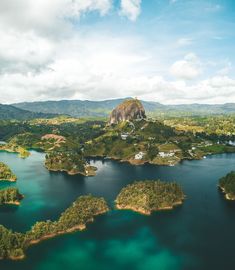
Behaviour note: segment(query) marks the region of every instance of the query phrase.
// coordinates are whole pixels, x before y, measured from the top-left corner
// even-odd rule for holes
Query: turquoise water
[[[160,178],[167,181],[175,180],[182,185],[187,197],[184,204],[172,211],[157,212],[150,216],[145,216],[129,211],[112,211],[105,215],[98,217],[95,222],[89,225],[87,231],[65,235],[42,242],[30,248],[26,251],[27,258],[22,261],[0,261],[0,270],[48,270],[64,270],[117,269],[146,270],[157,269],[161,270],[194,269],[234,269],[235,260],[234,255],[235,202],[226,202],[217,188],[217,180],[231,170],[235,170],[235,154],[212,156],[200,161],[186,161],[174,167],[170,167],[147,165],[137,167],[124,163],[108,160],[96,160],[91,162],[98,167],[97,177],[69,176],[64,173],[50,173],[43,166],[44,154],[32,151],[32,155],[25,160],[18,158],[16,154],[0,152],[0,161],[7,163],[18,177],[17,183],[0,183],[0,188],[7,186],[17,186],[25,196],[20,207],[0,207],[0,223],[11,229],[24,232],[38,220],[56,219],[62,211],[68,207],[79,195],[91,193],[100,196],[104,196],[111,205],[117,194],[123,186],[135,180]]]

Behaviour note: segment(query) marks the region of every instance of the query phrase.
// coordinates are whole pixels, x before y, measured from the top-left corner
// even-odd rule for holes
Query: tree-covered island
[[[8,229],[1,225],[0,226],[0,259],[23,259],[25,256],[25,251],[30,245],[35,244],[43,240],[51,238],[61,234],[69,233],[80,230],[85,230],[87,223],[92,222],[97,215],[103,214],[109,211],[108,206],[104,198],[100,197],[95,197],[91,195],[87,195],[85,196],[81,196],[68,208],[61,214],[58,220],[54,221],[50,221],[50,220],[38,222],[33,225],[30,231],[23,233],[18,233]]]
[[[150,215],[154,211],[160,210],[171,209],[175,206],[183,203],[185,196],[181,188],[177,183],[173,182],[164,182],[159,180],[155,181],[148,180],[144,181],[138,181],[128,185],[121,190],[115,201],[117,209],[127,209],[135,211],[146,215]]]
[[[17,178],[16,176],[7,165],[2,162],[0,162],[0,181],[6,181],[15,182]]]
[[[20,204],[20,200],[23,199],[23,195],[19,192],[18,188],[11,187],[9,188],[8,188],[0,190],[0,205],[4,205],[9,204],[18,205]]]
[[[231,171],[231,172],[226,175],[227,176],[222,177],[219,181],[219,186],[221,190],[225,193],[225,198],[228,200],[235,200],[235,171]]]

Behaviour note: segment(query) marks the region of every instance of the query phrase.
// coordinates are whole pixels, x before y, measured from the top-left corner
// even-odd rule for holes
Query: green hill
[[[3,120],[8,120],[12,119],[19,120],[27,120],[37,118],[51,118],[57,116],[58,114],[45,113],[39,112],[34,112],[23,109],[21,109],[11,105],[6,105],[0,104],[0,119]]]
[[[74,117],[107,117],[116,106],[121,103],[125,100],[131,98],[126,98],[124,99],[116,99],[99,101],[79,100],[67,100],[53,101],[31,102],[18,103],[12,105],[18,108],[34,112],[61,114],[70,115]],[[204,104],[193,104],[171,105],[164,105],[157,102],[145,101],[141,101],[148,116],[152,116],[162,114],[182,116],[189,115],[189,116],[194,115],[203,115],[226,114],[235,114],[235,103],[219,104],[212,105]]]

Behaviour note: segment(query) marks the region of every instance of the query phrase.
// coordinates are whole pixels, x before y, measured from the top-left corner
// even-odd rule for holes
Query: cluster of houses
[[[171,152],[159,152],[159,156],[163,158],[169,157],[173,157],[175,154],[175,152],[173,151],[169,151]]]

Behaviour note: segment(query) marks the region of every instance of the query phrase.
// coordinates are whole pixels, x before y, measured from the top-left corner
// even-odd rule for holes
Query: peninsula
[[[155,181],[149,180],[144,181],[138,181],[128,185],[121,190],[115,201],[117,209],[127,209],[132,210],[138,212],[142,214],[149,215],[154,211],[162,210],[171,209],[175,206],[183,203],[185,196],[181,188],[177,183],[173,182],[164,182],[159,180]]]
[[[225,198],[228,200],[235,200],[235,171],[231,171],[231,172],[226,175],[227,176],[222,177],[219,181],[219,186],[221,190],[225,193]]]
[[[23,233],[14,232],[0,225],[0,259],[7,259],[5,258],[16,260],[23,259],[25,256],[25,251],[29,246],[40,242],[40,241],[52,238],[58,235],[79,231],[86,229],[86,225],[94,220],[95,216],[108,212],[109,210],[108,206],[104,198],[100,197],[95,197],[91,195],[84,195],[86,196],[81,196],[68,208],[62,213],[57,221],[53,221],[49,220],[45,221],[37,222],[33,225],[30,231]]]
[[[73,175],[80,174],[86,176],[94,176],[96,173],[96,167],[92,166],[91,166],[87,163],[86,162],[81,153],[76,152],[72,151],[63,152],[57,151],[52,151],[54,152],[50,152],[46,155],[45,166],[48,170],[53,171],[64,171],[68,173],[69,175]]]

